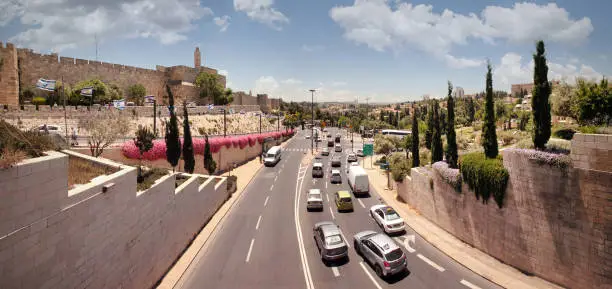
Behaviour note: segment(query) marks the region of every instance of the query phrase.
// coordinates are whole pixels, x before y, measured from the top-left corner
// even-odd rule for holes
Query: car
[[[327,147],[334,147],[334,143],[333,140],[328,140],[327,145]]]
[[[403,220],[399,215],[392,207],[385,205],[380,204],[372,206],[369,211],[371,216],[379,226],[381,226],[385,232],[385,233],[390,234],[404,232],[405,228],[405,224]]]
[[[43,125],[42,125],[38,127],[38,132],[41,133],[57,134],[61,134],[63,132],[58,125]],[[44,127],[46,126],[46,128]]]
[[[333,170],[331,171],[330,182],[333,183],[342,183],[342,180],[341,175],[339,170]]]
[[[407,269],[407,261],[406,256],[399,246],[388,236],[382,233],[371,231],[363,231],[354,235],[353,239],[354,247],[358,255],[362,256],[367,263],[374,267],[374,270],[378,276],[382,278],[406,271]]]
[[[270,148],[266,154],[265,155],[263,160],[265,166],[275,166],[281,159],[281,150],[282,150],[280,146],[275,146],[271,148]]]
[[[349,192],[348,191],[340,190],[342,191],[337,191],[334,195],[334,201],[339,212],[344,211],[353,211],[353,207],[352,198]]]
[[[324,221],[315,224],[313,230],[314,239],[323,261],[330,261],[348,258],[348,245],[342,236],[343,235],[338,225],[329,221]]]
[[[341,138],[341,134],[337,133],[339,134],[336,134],[335,138],[335,142],[338,143],[340,143]]]
[[[356,167],[360,166],[358,162],[347,162],[346,169],[346,173],[349,174],[350,172],[350,168],[356,166]]]
[[[362,149],[358,149],[356,152],[356,155],[360,157],[364,157],[364,154]]]
[[[323,132],[327,132],[328,131],[327,128],[323,128],[322,130]]]
[[[324,156],[329,156],[329,150],[326,146],[324,149],[323,147],[321,154]]]
[[[307,139],[310,139],[311,137],[312,136],[308,134],[304,137]]]
[[[321,178],[324,176],[324,172],[323,165],[322,163],[314,163],[313,165],[312,172],[312,176],[313,178],[317,177]]]
[[[341,165],[341,163],[340,156],[333,156],[331,162],[331,166],[334,167],[340,167]]]
[[[328,133],[327,136],[328,139],[332,137],[332,135]]]
[[[323,201],[321,193],[319,189],[310,189],[307,195],[307,201],[306,205],[307,211],[316,210],[323,210]]]
[[[353,153],[349,153],[347,157],[347,162],[357,162],[358,160],[357,155]]]
[[[342,146],[340,144],[336,144],[335,147],[335,152],[342,152]]]

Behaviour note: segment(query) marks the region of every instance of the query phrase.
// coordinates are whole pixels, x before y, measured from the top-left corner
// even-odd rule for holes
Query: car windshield
[[[325,238],[325,243],[328,245],[334,245],[341,244],[342,242],[342,237],[338,234],[334,235],[331,235]]]
[[[341,202],[351,202],[351,199],[348,197],[343,197],[345,198],[341,198],[340,201]]]
[[[274,158],[275,156],[275,154],[270,153],[266,155],[268,156],[266,157],[270,158]]]
[[[319,193],[309,193],[309,197],[312,198],[321,198],[321,194]]]
[[[387,220],[395,220],[400,219],[400,216],[393,210],[388,210],[385,214],[386,221]]]
[[[398,248],[386,254],[385,255],[386,260],[390,261],[394,261],[402,257],[403,253],[401,249]]]

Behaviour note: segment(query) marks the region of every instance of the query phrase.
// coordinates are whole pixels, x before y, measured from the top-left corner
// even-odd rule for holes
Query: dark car
[[[340,167],[341,165],[341,161],[339,156],[334,156],[331,161],[332,168],[333,167]]]

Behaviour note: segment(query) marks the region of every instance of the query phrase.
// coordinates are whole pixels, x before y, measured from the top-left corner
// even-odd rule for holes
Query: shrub
[[[233,175],[227,178],[227,185],[228,197],[230,197],[237,189],[237,176]]]
[[[582,133],[587,134],[597,134],[597,127],[595,126],[582,126],[577,129]]]
[[[546,164],[552,167],[555,167],[564,170],[569,167],[572,163],[571,159],[568,155],[552,153],[548,152],[531,149],[510,149],[510,151],[519,153],[526,156],[530,160],[532,160],[541,165]]]
[[[567,129],[561,129],[557,130],[553,133],[554,135],[555,136],[561,138],[561,139],[570,140],[574,137],[573,136],[576,132],[575,130],[565,128]]]
[[[44,97],[36,96],[38,97],[34,97],[31,102],[32,102],[32,104],[38,105],[42,105],[46,103],[46,99]]]
[[[149,170],[144,172],[141,181],[137,182],[137,187],[138,191],[143,191],[148,189],[154,184],[156,180],[168,174],[168,171],[164,169],[160,168],[153,168]]]
[[[437,162],[432,165],[432,168],[438,173],[441,178],[454,188],[457,192],[461,192],[461,186],[462,182],[461,175],[459,169],[454,169],[449,167],[448,163],[440,161],[442,162]]]
[[[554,153],[563,154],[569,154],[571,150],[571,141],[567,140],[557,139],[550,139],[546,145],[546,151]]]
[[[404,153],[394,153],[390,155],[389,160],[390,171],[393,179],[398,182],[402,182],[406,176],[410,174],[411,164],[411,160],[407,159]]]
[[[17,163],[26,157],[39,157],[43,155],[44,151],[51,150],[59,148],[48,135],[42,134],[37,131],[23,131],[1,119],[0,121],[0,163],[2,168],[7,168]]]
[[[475,193],[477,199],[482,198],[482,203],[487,203],[492,194],[499,208],[502,208],[509,176],[508,172],[503,166],[501,155],[496,158],[488,158],[482,153],[471,153],[462,156],[460,162],[460,169],[463,179]]]

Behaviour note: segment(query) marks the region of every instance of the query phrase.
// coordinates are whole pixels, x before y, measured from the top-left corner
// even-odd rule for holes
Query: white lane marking
[[[325,194],[327,201],[328,203],[329,201],[329,195],[327,194]]]
[[[361,262],[359,263],[362,268],[368,276],[370,279],[374,284],[377,289],[382,289],[382,287],[378,284],[376,280],[372,275],[367,269],[364,264],[364,262]]]
[[[413,253],[417,251],[409,245],[411,244],[409,243],[415,244],[415,235],[408,235],[404,240],[404,245],[407,250],[411,253]]]
[[[365,206],[363,202],[362,203],[361,199],[357,199],[360,205],[364,208],[365,208]]]
[[[278,178],[278,175],[276,175],[274,179],[274,182],[276,182]]]
[[[270,188],[270,191],[272,191],[274,187],[274,184],[272,184]]]
[[[340,275],[338,268],[334,266],[335,267],[331,267],[333,273],[335,277],[339,277]]]
[[[330,212],[332,216],[332,219],[336,219],[335,218],[332,207],[330,205]]]
[[[248,263],[250,259],[250,257],[252,250],[254,242],[254,237],[251,241],[248,252],[246,258],[245,262]]]
[[[445,270],[445,269],[429,259],[421,254],[417,254],[417,258],[418,257],[425,262],[436,269],[441,272],[444,272]]]
[[[480,287],[473,284],[468,281],[467,281],[463,279],[459,282],[463,285],[472,289],[481,289]]]
[[[328,186],[328,183],[326,181],[325,183],[325,187],[327,190]]]
[[[269,199],[269,196],[267,196],[264,203],[264,208],[266,206]]]
[[[314,289],[314,285],[310,271],[304,245],[302,233],[300,225],[300,218],[299,205],[301,197],[301,190],[303,183],[303,179],[300,181],[296,182],[295,194],[294,205],[294,217],[296,230],[296,234],[298,241],[298,248],[300,252],[300,257],[302,265],[306,286],[307,289]],[[299,171],[298,176],[299,178]]]
[[[262,218],[262,216],[260,215],[256,224],[255,230],[258,230],[260,223],[260,222]]]

